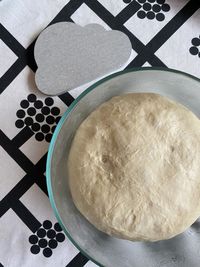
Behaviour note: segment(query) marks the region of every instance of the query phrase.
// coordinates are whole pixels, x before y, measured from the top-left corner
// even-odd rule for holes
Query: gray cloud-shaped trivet
[[[84,27],[68,22],[60,22],[48,27],[41,33],[36,42],[34,52],[36,62],[38,66],[35,78],[36,84],[39,90],[46,94],[53,95],[58,95],[67,91],[94,80],[119,69],[127,62],[131,54],[131,44],[129,38],[122,32],[114,30],[107,31],[101,26],[97,24],[89,24]]]

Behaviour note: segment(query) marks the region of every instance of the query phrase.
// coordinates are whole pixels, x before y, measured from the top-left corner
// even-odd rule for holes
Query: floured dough
[[[200,121],[193,113],[183,106],[157,94],[149,93],[136,93],[117,96],[103,104],[90,114],[80,126],[75,135],[71,148],[68,160],[69,183],[74,203],[81,213],[94,225],[100,230],[116,237],[132,240],[143,240],[156,241],[170,238],[182,232],[194,222],[200,215]]]

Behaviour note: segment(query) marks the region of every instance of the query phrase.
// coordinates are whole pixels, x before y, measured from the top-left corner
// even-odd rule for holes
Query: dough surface
[[[78,129],[73,140],[68,159],[68,167],[69,183],[73,201],[80,212],[95,226],[100,230],[116,237],[132,240],[156,241],[170,238],[186,230],[200,215],[200,121],[194,114],[185,107],[160,95],[151,93],[133,93],[114,97],[100,106],[85,119]]]

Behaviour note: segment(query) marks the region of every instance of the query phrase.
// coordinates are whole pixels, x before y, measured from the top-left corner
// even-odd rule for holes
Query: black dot
[[[59,120],[60,122],[61,116],[57,116],[59,117],[56,117],[55,122],[56,120],[56,124],[58,124]],[[143,11],[142,10],[142,12],[143,12]]]
[[[50,126],[46,124],[42,125],[41,129],[43,133],[48,133],[50,130]]]
[[[52,225],[51,221],[47,220],[46,219],[43,223],[43,227],[46,229],[50,229],[52,226]]]
[[[56,126],[53,126],[51,129],[52,134],[55,130]]]
[[[50,257],[52,254],[52,250],[49,248],[45,248],[43,251],[43,255],[46,257]]]
[[[27,117],[27,119],[26,117],[24,121],[27,126],[31,126],[33,123],[33,119],[31,117]]]
[[[40,239],[38,243],[41,248],[45,248],[47,245],[47,240],[45,239]]]
[[[46,231],[45,230],[41,228],[41,230],[40,228],[37,232],[38,237],[43,238],[46,236]]]
[[[33,116],[36,114],[36,111],[34,107],[30,107],[30,109],[29,107],[27,111],[28,115]]]
[[[52,106],[54,102],[54,101],[51,97],[47,97],[45,100],[45,104],[48,106]]]
[[[36,132],[40,130],[40,124],[36,123],[33,123],[32,127],[30,128],[35,132]]]
[[[56,234],[56,240],[59,242],[63,242],[65,239],[65,235],[63,233],[60,233]]]
[[[164,14],[160,13],[156,14],[156,19],[159,21],[163,21],[165,18]]]
[[[198,55],[200,58],[200,51]]]
[[[32,247],[31,245],[30,251],[34,254],[38,254],[40,251],[40,247],[37,245],[33,245]]]
[[[57,232],[61,232],[62,230],[62,229],[58,222],[54,224],[54,228]]]
[[[191,49],[189,50],[192,55],[197,55],[199,51],[198,48],[193,46],[194,47],[189,48]]]
[[[24,118],[25,116],[25,111],[20,109],[20,110],[17,111],[16,114],[18,118]]]
[[[22,100],[20,104],[23,109],[24,107],[24,109],[28,107],[29,106],[29,102],[26,100]]]
[[[32,244],[36,244],[38,241],[38,237],[35,235],[31,235],[29,238],[29,242]]]
[[[23,120],[17,120],[15,123],[16,127],[19,128],[23,128],[24,127],[24,123]]]
[[[143,8],[146,12],[147,11],[151,10],[151,4],[147,3],[146,2],[143,6]]]
[[[123,0],[123,2],[127,4],[131,2],[133,0]]]
[[[42,108],[41,111],[44,115],[48,115],[50,112],[50,108],[46,106]]]
[[[160,4],[164,4],[165,2],[165,0],[157,0],[157,3]]]
[[[193,38],[192,40],[192,44],[195,46],[199,46],[200,44],[200,38]]]
[[[34,104],[35,108],[40,109],[43,107],[43,102],[41,100],[37,100]]]
[[[153,3],[156,1],[154,0],[148,0],[148,2]]]
[[[43,141],[44,139],[44,134],[40,132],[38,133],[36,133],[35,137],[37,141]]]
[[[137,14],[138,18],[143,19],[146,17],[146,13],[143,11],[138,11]]]
[[[48,142],[50,142],[52,137],[52,134],[48,134],[45,136],[45,140]]]
[[[46,122],[49,124],[53,124],[55,121],[53,116],[49,115],[48,117],[47,115]]]
[[[57,107],[53,107],[51,110],[51,114],[56,116],[60,114],[60,109]]]
[[[146,2],[146,0],[138,0],[138,2],[142,4]]]
[[[155,18],[155,13],[151,11],[150,11],[148,12],[147,13],[147,18],[151,20]]]
[[[36,95],[32,94],[29,94],[27,98],[29,102],[35,102],[36,100]]]
[[[51,229],[47,231],[47,237],[51,239],[55,237],[56,236],[56,232],[52,229]]]
[[[157,13],[158,11],[159,13],[161,9],[160,5],[156,4],[154,4],[152,10],[153,8],[153,11]]]
[[[164,4],[162,5],[162,9],[164,12],[168,12],[170,10],[170,6],[168,4]]]
[[[37,120],[35,121],[42,122],[44,121],[44,115],[40,113],[38,114],[37,114],[35,118]]]
[[[48,244],[51,249],[55,249],[56,248],[58,244],[56,240],[55,239],[51,239]]]

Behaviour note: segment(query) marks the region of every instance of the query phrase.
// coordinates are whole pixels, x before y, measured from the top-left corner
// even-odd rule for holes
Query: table
[[[25,0],[1,0],[0,7],[0,96],[0,207],[0,266],[9,267],[58,266],[79,267],[83,266],[88,267],[96,266],[75,248],[71,242],[67,239],[55,218],[49,203],[45,178],[45,166],[48,146],[55,128],[61,116],[67,108],[85,87],[73,90],[58,97],[48,97],[39,92],[34,82],[34,74],[37,68],[33,55],[34,43],[39,33],[48,25],[62,21],[70,21],[82,25],[90,23],[99,23],[107,29],[116,29],[122,31],[130,38],[132,45],[132,55],[127,68],[148,66],[170,68],[181,70],[200,78],[200,0],[109,0],[42,0]]]

